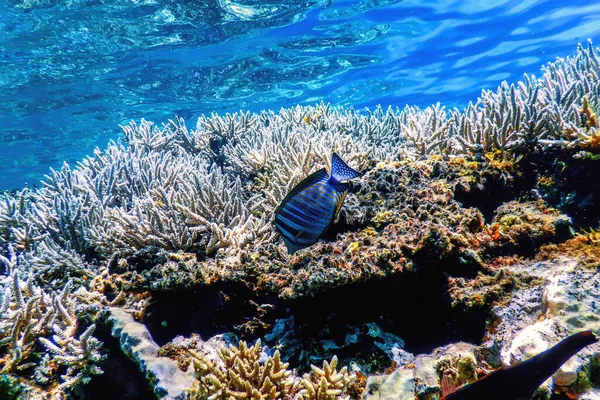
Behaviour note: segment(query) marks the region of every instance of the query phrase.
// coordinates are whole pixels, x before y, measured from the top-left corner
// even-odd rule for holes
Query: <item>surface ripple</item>
[[[503,79],[514,83],[525,73],[540,74],[540,65],[575,52],[576,44],[590,38],[600,44],[600,7],[587,1],[514,0],[404,0],[306,1],[216,0],[203,1],[149,0],[9,0],[0,5],[0,155],[0,190],[34,184],[52,167],[58,169],[65,160],[71,164],[120,135],[118,125],[142,118],[163,122],[177,115],[192,122],[201,113],[272,109],[322,101],[358,108],[380,104],[404,107],[405,103],[423,107],[438,102],[447,107],[463,107],[476,99],[482,89],[496,87]]]

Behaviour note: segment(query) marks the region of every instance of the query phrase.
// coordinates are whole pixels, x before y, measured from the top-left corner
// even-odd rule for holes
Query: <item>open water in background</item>
[[[192,128],[198,115],[204,113],[272,109],[322,101],[356,107],[417,105],[423,107],[439,102],[449,108],[462,107],[476,100],[482,89],[495,89],[502,80],[517,82],[525,72],[540,76],[540,65],[575,53],[577,43],[591,39],[600,46],[600,5],[590,0],[347,0],[301,1],[247,0],[0,0],[0,190],[37,184],[50,167],[59,168],[64,160],[72,164],[121,134],[117,125],[144,118],[160,123],[176,116],[184,117]]]

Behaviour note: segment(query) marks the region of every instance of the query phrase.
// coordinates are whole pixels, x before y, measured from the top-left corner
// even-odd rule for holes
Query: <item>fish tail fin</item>
[[[599,338],[591,331],[584,331],[572,335],[560,342],[556,347],[564,348],[565,357],[569,358],[576,353],[585,347],[591,344],[598,342]]]
[[[531,358],[522,364],[529,363],[535,366],[540,371],[544,371],[540,384],[562,366],[567,360],[587,346],[599,341],[599,338],[591,331],[585,331],[571,335],[549,349]]]
[[[343,161],[341,157],[334,152],[332,156],[331,169],[331,178],[337,182],[342,182],[359,177],[363,174],[355,170],[350,167]]]

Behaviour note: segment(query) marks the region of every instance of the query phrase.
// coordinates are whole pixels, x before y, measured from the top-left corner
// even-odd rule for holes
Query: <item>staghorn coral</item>
[[[52,341],[43,337],[39,339],[42,344],[48,351],[44,356],[35,371],[35,382],[42,384],[46,384],[57,377],[61,382],[58,387],[59,391],[69,390],[78,385],[88,383],[92,376],[104,373],[96,364],[104,357],[100,351],[102,343],[92,336],[96,325],[91,325],[76,338],[75,331],[71,326],[66,330],[55,324],[53,330]]]
[[[190,392],[192,399],[254,399],[258,400],[290,398],[294,380],[290,378],[291,372],[287,370],[288,364],[281,362],[279,351],[275,351],[274,355],[261,363],[261,345],[260,340],[249,348],[244,341],[240,342],[238,347],[232,345],[228,347],[221,347],[217,349],[218,357],[211,360],[198,353],[190,352],[196,373],[196,381]]]
[[[35,192],[26,188],[13,195],[9,195],[8,193],[0,194],[0,244],[8,244],[15,247],[20,250],[29,250],[34,243],[44,238],[46,233],[36,234],[31,222],[28,217],[28,213],[31,207],[31,202],[35,201]]]
[[[263,227],[267,222],[252,215],[252,209],[242,201],[240,180],[232,181],[217,168],[208,168],[203,165],[198,166],[186,159],[179,161],[181,169],[171,187],[152,189],[142,198],[136,198],[132,207],[124,207],[108,210],[106,222],[93,233],[97,244],[106,254],[108,249],[118,249],[128,253],[152,245],[157,246],[166,250],[198,250],[198,245],[202,245],[207,253],[213,253],[220,248],[231,247],[243,247],[250,240],[260,240],[265,235]]]
[[[35,251],[25,254],[26,260],[31,270],[34,271],[37,280],[45,283],[47,287],[54,287],[61,286],[71,279],[75,281],[75,283],[82,284],[86,281],[91,279],[97,274],[97,270],[96,266],[86,262],[84,258],[72,249],[69,244],[62,247],[52,240],[45,239],[36,244]]]
[[[343,367],[340,371],[337,371],[338,358],[334,356],[331,362],[323,361],[322,369],[312,365],[310,374],[305,374],[301,382],[302,389],[298,393],[299,398],[305,400],[327,400],[342,399],[345,391],[349,384],[356,379],[356,375],[347,373],[347,367]]]
[[[577,56],[558,60],[544,67],[544,76],[538,80],[533,76],[525,75],[525,80],[513,86],[503,82],[496,92],[484,90],[476,104],[470,104],[464,112],[456,110],[452,113],[449,134],[453,141],[453,150],[458,153],[477,154],[497,150],[521,153],[531,151],[531,148],[538,145],[545,149],[553,147],[576,147],[586,140],[588,127],[585,114],[580,111],[584,98],[590,104],[597,104],[600,85],[598,78],[600,63],[590,40],[586,50],[579,44]]]
[[[165,355],[177,359],[181,370],[187,370],[190,364],[194,366],[196,379],[193,386],[188,391],[191,399],[285,399],[328,400],[348,398],[346,392],[357,376],[349,373],[346,367],[337,370],[338,358],[334,356],[331,362],[324,361],[322,369],[311,365],[311,371],[300,378],[293,371],[288,369],[289,364],[281,361],[280,353],[277,349],[272,356],[266,356],[259,340],[252,346],[248,346],[245,341],[240,341],[238,346],[217,341],[213,349],[211,341],[203,343],[196,335],[187,340],[179,338],[159,350],[159,355]]]
[[[401,123],[401,131],[403,136],[408,140],[408,144],[412,149],[412,158],[420,157],[435,153],[444,154],[448,154],[448,142],[450,138],[448,132],[450,121],[447,117],[443,107],[438,104],[427,108],[421,112],[419,109],[405,107],[406,123]]]
[[[14,270],[10,276],[3,277],[2,286],[2,302],[0,306],[0,348],[2,356],[0,363],[2,367],[2,373],[11,373],[30,368],[35,365],[32,358],[39,337],[50,334],[57,311],[54,306],[57,304],[52,297],[34,284],[31,276],[25,279],[21,279],[19,270]],[[64,313],[67,317],[66,324],[69,324],[70,314]]]
[[[580,111],[581,121],[581,125],[585,131],[580,130],[572,134],[572,138],[575,142],[574,146],[585,148],[589,148],[592,150],[598,150],[600,147],[600,133],[597,116],[593,109],[592,104],[591,106],[587,96],[583,97]]]
[[[25,386],[34,386],[34,382],[43,386],[50,393],[60,394],[71,390],[89,380],[91,375],[103,372],[96,366],[102,357],[99,351],[101,343],[91,335],[96,325],[90,325],[78,338],[76,335],[79,328],[76,312],[77,296],[73,295],[73,281],[68,281],[61,290],[50,295],[34,284],[32,275],[24,280],[20,278],[20,272],[16,270],[3,281],[3,296],[0,308],[0,363],[2,373],[26,377]],[[40,358],[40,344],[49,351]],[[57,387],[53,383],[60,379],[61,383]],[[52,341],[48,339],[53,332]]]
[[[0,262],[3,266],[2,275],[8,276],[12,275],[16,268],[19,261],[17,254],[12,244],[7,245],[7,257],[0,255]]]

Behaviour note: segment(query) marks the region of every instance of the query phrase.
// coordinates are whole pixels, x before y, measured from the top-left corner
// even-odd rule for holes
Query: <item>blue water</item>
[[[192,127],[200,113],[271,109],[322,101],[358,107],[415,105],[423,107],[438,102],[448,107],[463,107],[485,88],[495,88],[503,80],[515,83],[525,72],[540,75],[541,64],[575,53],[576,45],[590,38],[600,46],[600,7],[592,1],[524,0],[404,0],[303,1],[221,0],[3,0],[0,9],[0,190],[36,184],[51,167],[59,168],[64,160],[73,163],[120,135],[119,125],[141,117],[160,122],[179,115]]]

